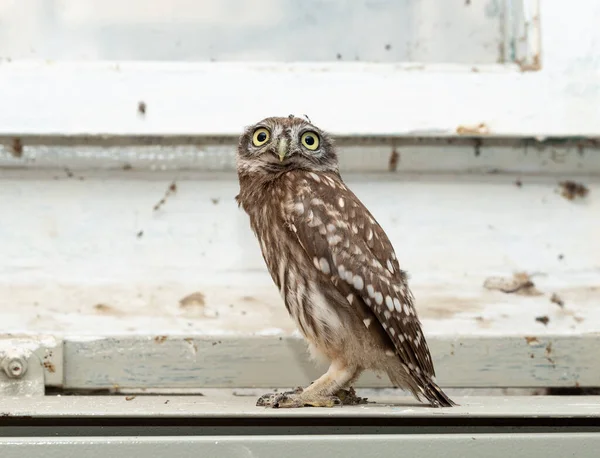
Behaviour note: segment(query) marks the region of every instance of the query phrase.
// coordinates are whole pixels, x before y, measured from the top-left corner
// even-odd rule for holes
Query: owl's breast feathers
[[[338,174],[294,171],[281,176],[277,187],[281,196],[279,207],[282,222],[295,237],[321,278],[331,283],[346,299],[349,305],[359,309],[366,306],[376,318],[376,325],[380,325],[392,342],[398,355],[411,372],[433,377],[435,373],[430,355],[413,302],[413,297],[408,287],[406,274],[400,268],[391,243],[383,230],[360,200],[347,188]]]

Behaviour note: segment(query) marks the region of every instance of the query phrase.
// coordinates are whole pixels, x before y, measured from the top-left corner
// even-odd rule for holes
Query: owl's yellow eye
[[[263,145],[269,141],[270,137],[270,133],[268,129],[264,128],[259,128],[254,131],[253,138],[253,145],[258,147]]]
[[[320,143],[318,134],[312,131],[308,131],[308,132],[303,133],[301,137],[301,142],[303,146],[312,151],[316,150],[319,146],[319,142]]]

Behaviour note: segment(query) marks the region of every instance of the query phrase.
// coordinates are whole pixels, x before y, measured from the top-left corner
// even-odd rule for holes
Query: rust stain
[[[126,396],[125,399],[126,401],[130,401],[136,398],[136,396],[134,395],[130,396]]]
[[[499,277],[490,277],[485,280],[483,286],[489,290],[498,290],[508,294],[515,294],[527,296],[539,296],[543,294],[535,288],[535,285],[528,274],[524,272],[518,272],[513,274],[513,278]]]
[[[394,148],[391,153],[388,166],[389,171],[393,172],[397,170],[397,167],[399,162],[400,156],[396,149]]]
[[[198,351],[198,348],[196,344],[192,338],[185,338],[184,341],[185,341],[189,344],[190,344],[193,350],[193,351],[195,355]]]
[[[165,342],[167,340],[167,336],[163,335],[164,336],[156,336],[154,339],[155,342],[159,344],[161,344]]]
[[[536,71],[541,70],[541,61],[540,54],[536,53],[532,58],[531,62],[526,62],[522,59],[516,59],[515,62],[518,65],[521,72]]]
[[[486,135],[490,134],[490,130],[488,126],[484,123],[479,124],[474,126],[469,126],[459,125],[456,129],[456,133],[459,135]]]
[[[475,319],[480,327],[483,328],[487,328],[491,327],[492,321],[481,316],[476,316]]]
[[[194,292],[185,297],[180,299],[179,303],[180,307],[184,308],[193,307],[197,307],[201,308],[205,306],[205,295],[201,292]]]
[[[589,189],[583,184],[568,180],[558,183],[561,188],[561,195],[568,200],[573,200],[577,198],[585,198],[589,193]]]
[[[49,373],[55,373],[56,371],[55,365],[52,362],[48,361],[44,361],[43,365]]]
[[[172,182],[169,186],[165,192],[164,196],[154,205],[153,210],[156,211],[160,209],[166,202],[169,196],[177,192],[177,186],[175,182]]]
[[[431,319],[446,319],[451,318],[460,313],[473,312],[481,310],[484,303],[476,298],[464,297],[451,296],[423,297],[418,305],[418,312],[420,317]]]
[[[23,156],[23,145],[21,139],[17,137],[13,139],[11,146],[11,153],[13,157],[20,158]]]
[[[217,205],[219,203],[220,199],[218,198],[211,198],[211,202],[215,205]]]
[[[118,314],[118,311],[113,307],[109,305],[101,303],[100,303],[93,306],[94,310],[99,313],[106,314]]]
[[[555,367],[556,367],[555,360],[549,356],[552,354],[552,344],[550,341],[546,347],[545,351],[546,357],[547,360]]]
[[[535,321],[540,323],[544,325],[546,327],[550,320],[548,316],[544,315],[545,316],[539,316],[535,318]]]
[[[564,308],[564,302],[560,296],[558,294],[554,293],[553,293],[550,299],[551,302],[556,304],[562,308],[563,306]]]
[[[539,341],[537,337],[531,336],[525,336],[526,343],[529,345],[535,344],[539,343]]]
[[[138,104],[138,110],[137,108],[138,114],[139,114],[143,116],[146,114],[147,106],[145,102],[144,101],[140,101]]]

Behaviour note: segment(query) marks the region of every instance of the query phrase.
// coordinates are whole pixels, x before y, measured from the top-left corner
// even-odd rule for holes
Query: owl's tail
[[[429,378],[419,384],[419,390],[422,394],[429,402],[433,407],[450,407],[458,405],[449,398],[437,384]]]
[[[410,390],[415,397],[420,400],[424,398],[430,403],[432,407],[450,407],[458,405],[448,397],[432,378],[419,374],[412,374],[408,375],[404,370],[395,370],[387,372],[393,384],[401,388]]]

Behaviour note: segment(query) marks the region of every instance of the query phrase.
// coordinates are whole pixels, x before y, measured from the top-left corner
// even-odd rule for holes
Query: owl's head
[[[338,173],[338,162],[333,141],[330,136],[306,120],[291,115],[287,117],[270,117],[246,128],[239,141],[237,159],[238,173],[251,174],[261,173],[265,174],[298,169],[314,171],[329,171]]]

